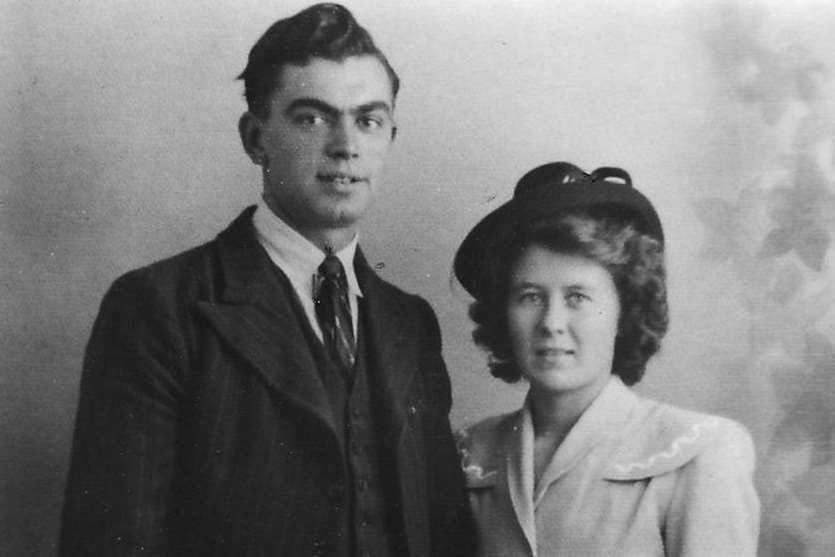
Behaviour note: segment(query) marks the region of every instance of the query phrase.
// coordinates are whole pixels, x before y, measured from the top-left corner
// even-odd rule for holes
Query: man
[[[381,168],[396,133],[393,114],[399,79],[368,34],[341,5],[319,4],[274,24],[253,47],[243,76],[249,110],[240,119],[239,130],[247,155],[263,169],[263,200],[240,216],[212,242],[119,278],[105,297],[86,352],[61,539],[61,555],[456,556],[472,552],[472,529],[448,421],[450,382],[441,357],[438,324],[427,302],[388,285],[373,273],[357,246],[357,226],[378,186]]]

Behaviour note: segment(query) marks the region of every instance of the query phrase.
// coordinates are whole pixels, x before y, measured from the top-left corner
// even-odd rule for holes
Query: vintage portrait
[[[0,0],[0,285],[0,508],[0,556],[202,556],[475,557],[564,555],[822,557],[835,553],[835,16],[832,2],[759,0],[505,0],[173,3]]]

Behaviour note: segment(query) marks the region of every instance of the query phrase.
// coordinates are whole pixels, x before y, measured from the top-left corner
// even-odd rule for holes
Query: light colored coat
[[[759,502],[753,486],[754,449],[750,436],[740,424],[724,418],[684,410],[636,396],[614,375],[603,390],[577,422],[547,465],[537,486],[533,481],[533,428],[528,404],[515,413],[489,418],[459,433],[459,446],[471,503],[478,525],[482,556],[599,556],[754,557],[759,527]]]

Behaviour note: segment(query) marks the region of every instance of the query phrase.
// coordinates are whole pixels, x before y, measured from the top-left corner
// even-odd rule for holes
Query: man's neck
[[[355,230],[351,228],[304,230],[294,227],[300,234],[324,252],[331,252],[335,253],[340,251],[348,245],[354,238],[356,234]]]
[[[340,251],[348,245],[356,237],[357,231],[355,226],[326,228],[310,228],[301,226],[287,217],[282,211],[278,210],[265,198],[265,204],[270,211],[287,225],[293,229],[310,242],[316,246],[324,253],[331,252],[335,253]]]

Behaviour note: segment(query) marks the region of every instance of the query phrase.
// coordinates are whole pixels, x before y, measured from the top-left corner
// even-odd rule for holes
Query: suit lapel
[[[198,302],[197,309],[209,322],[217,332],[265,381],[269,386],[317,416],[335,432],[336,426],[327,396],[291,297],[293,291],[287,279],[274,266],[257,240],[252,223],[253,208],[249,208],[218,236],[216,246],[224,288],[214,299]],[[355,269],[363,293],[362,308],[368,341],[369,359],[375,368],[383,396],[384,411],[388,419],[386,424],[393,446],[397,445],[406,425],[410,407],[418,402],[409,400],[409,394],[418,366],[418,325],[403,306],[403,295],[381,280],[369,266],[362,252],[358,249],[355,260]]]
[[[381,280],[368,265],[362,252],[358,249],[355,261],[355,269],[363,294],[363,305],[366,316],[364,324],[368,333],[368,348],[383,395],[384,411],[388,419],[386,425],[392,446],[396,446],[405,427],[410,405],[409,394],[417,369],[419,356],[415,339],[420,338],[415,321],[409,318],[400,296],[396,296],[392,287]]]
[[[198,311],[209,321],[216,331],[265,381],[269,386],[315,415],[335,431],[334,418],[314,360],[297,313],[293,307],[293,291],[287,279],[276,269],[256,239],[251,218],[254,208],[249,208],[218,237],[216,242],[224,287],[217,300],[197,302]]]

